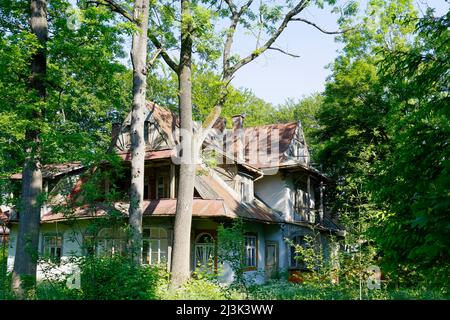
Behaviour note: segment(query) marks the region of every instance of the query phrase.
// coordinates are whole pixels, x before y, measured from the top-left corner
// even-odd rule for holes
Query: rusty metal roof
[[[81,162],[77,161],[73,162],[72,162],[57,164],[48,164],[43,166],[41,170],[43,178],[54,178],[58,176],[72,172],[84,168],[84,166]],[[22,178],[22,173],[17,173],[10,176],[10,179],[15,180],[21,180]]]
[[[86,206],[76,208],[69,216],[62,213],[54,213],[50,212],[44,215],[41,219],[41,223],[48,223],[69,220],[70,218],[81,219],[88,219],[107,216],[108,213],[114,210],[122,213],[124,217],[128,216],[129,203],[123,202],[117,202],[110,206],[103,204],[99,204],[94,208]],[[228,213],[224,206],[224,202],[220,199],[216,200],[204,199],[193,199],[193,217],[222,217],[235,218],[233,214]],[[176,211],[176,199],[157,199],[159,200],[144,201],[144,217],[149,216],[174,216]]]
[[[165,150],[155,150],[157,151],[151,150],[146,150],[145,153],[145,160],[151,160],[164,159],[171,158],[172,155],[174,151],[171,149],[167,149]],[[131,161],[131,152],[129,151],[122,151],[116,153],[125,161]]]
[[[217,196],[223,200],[228,214],[246,219],[270,223],[277,223],[282,221],[280,217],[273,213],[271,209],[256,199],[248,203],[243,203],[237,200],[235,196],[222,185],[211,175],[198,175],[196,178],[196,183],[195,185],[202,197],[206,197],[212,194]],[[207,186],[208,189],[209,187],[208,194],[202,194],[201,190]],[[198,188],[200,184],[202,187]]]

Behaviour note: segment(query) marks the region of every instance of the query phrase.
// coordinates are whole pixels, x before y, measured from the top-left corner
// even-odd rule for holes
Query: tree
[[[15,293],[20,297],[24,297],[26,287],[34,284],[36,275],[36,254],[38,250],[41,201],[40,196],[42,192],[42,181],[40,147],[40,133],[39,126],[45,113],[44,105],[46,96],[46,87],[47,51],[48,24],[47,17],[47,0],[31,0],[30,5],[30,26],[31,32],[37,39],[38,46],[31,59],[31,74],[29,86],[35,95],[34,103],[28,116],[35,119],[34,126],[27,129],[25,135],[28,144],[26,148],[26,156],[22,174],[22,202],[17,244],[12,279],[12,287]]]
[[[275,42],[290,22],[295,21],[307,23],[323,31],[324,30],[311,22],[298,16],[311,2],[307,0],[295,2],[290,1],[285,5],[268,5],[261,2],[257,8],[257,12],[252,8],[253,0],[245,1],[243,5],[239,7],[231,0],[225,1],[225,6],[222,2],[214,1],[189,1],[181,0],[181,7],[180,16],[177,20],[175,8],[169,3],[162,3],[153,18],[155,30],[151,30],[150,39],[155,47],[162,52],[161,56],[170,68],[177,74],[179,79],[180,111],[183,153],[183,159],[191,162],[187,164],[182,162],[180,169],[180,184],[177,197],[177,206],[174,233],[174,242],[172,264],[172,285],[176,287],[181,285],[189,276],[190,244],[190,230],[192,217],[193,183],[196,163],[191,161],[198,159],[198,154],[203,140],[202,133],[192,134],[192,88],[191,79],[192,51],[194,47],[200,57],[217,57],[217,49],[211,45],[222,41],[223,48],[222,53],[221,84],[218,97],[210,114],[203,125],[204,130],[210,128],[215,121],[225,103],[227,95],[227,87],[238,70],[254,60],[267,50],[286,51],[274,46]],[[259,31],[257,38],[256,49],[246,57],[240,58],[232,54],[232,47],[238,26],[242,25],[250,31],[255,20]],[[210,20],[217,17],[217,12],[219,17],[228,21],[229,26],[220,41],[218,40]],[[178,65],[166,51],[172,47],[180,47],[180,61]],[[180,45],[176,42],[177,36],[174,32],[174,28],[176,20],[180,21],[178,32],[180,40]],[[263,35],[268,35],[268,40],[260,44]],[[201,6],[202,2],[207,4],[214,5],[207,8]]]
[[[23,297],[27,287],[35,282],[41,207],[47,195],[42,189],[38,172],[43,164],[76,160],[88,160],[97,149],[102,149],[110,143],[110,125],[116,116],[121,117],[123,101],[128,99],[122,92],[126,70],[116,60],[123,54],[119,45],[122,31],[110,26],[111,16],[100,8],[92,8],[84,12],[83,21],[76,29],[69,22],[72,12],[67,1],[34,2],[30,9],[25,2],[2,0],[0,27],[0,123],[3,128],[0,133],[0,184],[10,191],[15,190],[8,178],[11,173],[16,173],[20,164],[24,165],[22,195],[14,199],[1,199],[3,203],[12,200],[19,214],[19,229],[17,250],[12,285],[18,295]],[[29,13],[33,11],[32,28],[28,30]]]
[[[139,265],[142,260],[142,254],[141,249],[143,205],[144,177],[145,142],[144,135],[144,124],[146,112],[147,54],[147,37],[149,10],[149,0],[136,0],[134,6],[134,12],[133,16],[136,21],[137,32],[133,34],[131,54],[133,69],[133,100],[131,118],[131,179],[130,194],[129,223],[131,231],[131,236],[130,247],[132,251],[133,260]]]
[[[133,15],[127,9],[127,3],[122,3],[111,0],[100,0],[98,1],[87,1],[87,4],[93,4],[99,6],[106,6],[113,12],[117,13],[129,23],[129,27],[133,29],[131,56],[133,71],[132,102],[131,117],[131,174],[130,195],[129,218],[130,234],[129,249],[132,259],[136,264],[140,264],[142,260],[142,253],[141,249],[142,239],[143,193],[144,188],[145,152],[144,126],[146,111],[146,97],[147,73],[152,61],[147,62],[147,43],[150,3],[149,0],[134,0]]]
[[[318,114],[320,128],[316,133],[315,141],[319,141],[317,159],[336,182],[334,206],[341,216],[352,236],[346,239],[358,247],[363,243],[376,246],[382,269],[397,280],[407,279],[410,284],[423,280],[424,275],[433,275],[443,285],[448,273],[448,179],[443,178],[447,173],[447,156],[448,112],[444,105],[448,104],[448,53],[448,17],[433,17],[429,11],[423,19],[418,19],[411,1],[371,1],[368,5],[364,22],[358,32],[345,34],[341,39],[345,45],[342,53],[332,65],[333,73],[326,85],[323,104]]]
[[[273,122],[279,122],[300,121],[305,134],[306,140],[310,142],[309,148],[312,148],[311,142],[313,137],[313,133],[320,127],[317,119],[317,115],[323,103],[323,96],[318,93],[314,93],[299,100],[289,99],[284,103],[278,106],[276,113],[273,116]]]
[[[373,201],[386,212],[385,216],[379,217],[378,221],[382,228],[373,228],[373,233],[383,254],[385,268],[397,275],[420,275],[411,278],[412,282],[424,276],[428,283],[439,288],[448,288],[448,275],[450,268],[449,242],[450,208],[449,159],[450,149],[448,138],[450,133],[449,118],[449,72],[450,66],[448,55],[450,48],[449,34],[450,12],[440,17],[435,15],[432,9],[428,9],[424,16],[415,22],[415,36],[412,45],[383,51],[384,58],[381,64],[380,79],[389,94],[384,100],[389,111],[386,115],[387,134],[390,138],[388,145],[390,152],[374,164],[376,176],[369,184],[369,189],[373,194]]]

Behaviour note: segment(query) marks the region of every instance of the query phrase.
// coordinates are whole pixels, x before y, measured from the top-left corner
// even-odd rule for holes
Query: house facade
[[[328,256],[332,253],[329,243],[330,235],[342,236],[344,231],[332,218],[326,207],[323,191],[330,180],[311,166],[309,153],[300,122],[245,128],[243,115],[238,115],[233,118],[233,129],[228,129],[223,118],[218,119],[202,144],[202,156],[198,162],[193,199],[193,211],[190,254],[192,271],[213,264],[217,269],[217,230],[220,224],[230,224],[234,219],[241,218],[245,224],[245,261],[247,274],[260,282],[272,276],[278,271],[297,271],[303,268],[288,240],[300,244],[304,243],[304,236],[314,234],[322,245],[324,254]],[[82,200],[81,190],[90,169],[77,162],[62,164],[47,165],[43,167],[44,189],[49,195],[49,201],[43,205],[41,212],[40,243],[41,254],[59,260],[90,253],[97,254],[121,253],[125,248],[126,233],[112,225],[104,225],[94,236],[88,232],[93,222],[106,216],[112,210],[122,216],[125,222],[129,204],[125,197],[106,204],[101,198],[95,206],[79,206],[71,208],[71,217],[57,210],[68,198]],[[173,230],[179,174],[179,128],[178,117],[167,109],[149,102],[145,122],[146,151],[145,155],[142,260],[142,264],[165,264],[170,267],[173,240]],[[123,124],[113,126],[112,135],[114,150],[120,158],[124,174],[119,177],[109,177],[100,181],[98,188],[105,192],[114,187],[127,193],[130,183],[130,122],[129,115]],[[18,224],[20,213],[14,212],[10,215],[10,237],[8,255],[8,269],[12,269],[14,261]],[[225,264],[220,268],[222,281],[229,282],[233,279],[232,270]],[[44,271],[48,266],[42,263],[38,268],[38,279],[45,278]],[[22,175],[18,174],[10,178],[20,180]],[[200,130],[201,126],[196,124],[195,130]],[[109,171],[107,164],[103,170]]]

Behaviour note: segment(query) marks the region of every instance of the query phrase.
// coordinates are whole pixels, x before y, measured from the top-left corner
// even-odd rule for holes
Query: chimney
[[[246,115],[244,112],[243,114],[237,115],[232,116],[233,128],[233,130],[236,130],[243,129],[243,125],[244,119]]]
[[[246,115],[244,112],[243,114],[232,116],[233,127],[234,145],[234,153],[235,159],[240,161],[244,161],[244,134],[243,125],[244,119]]]

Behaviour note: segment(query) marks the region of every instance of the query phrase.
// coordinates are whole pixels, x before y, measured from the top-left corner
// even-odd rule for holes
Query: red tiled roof
[[[72,162],[57,164],[48,164],[43,166],[41,172],[42,170],[42,174],[43,178],[54,178],[60,175],[69,173],[76,170],[84,168],[84,167],[82,163],[77,161],[78,162]],[[17,173],[10,176],[10,179],[17,180],[21,180],[22,178],[22,173]]]

